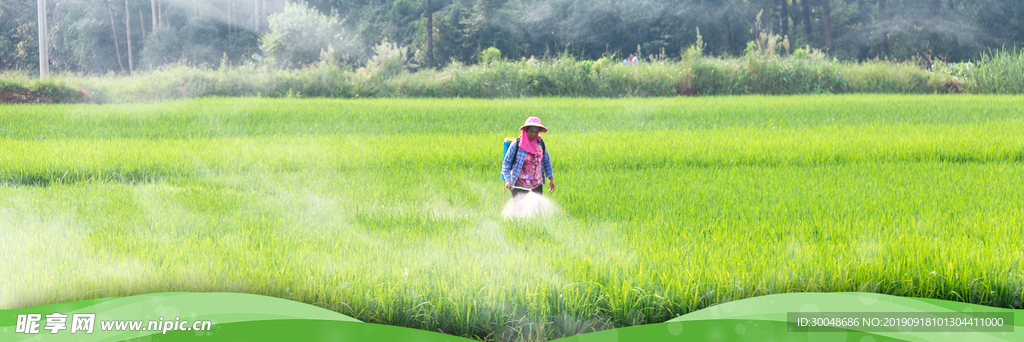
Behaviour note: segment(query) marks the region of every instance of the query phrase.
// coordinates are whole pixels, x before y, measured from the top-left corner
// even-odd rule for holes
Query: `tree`
[[[117,40],[116,27],[112,10],[111,9],[109,1],[106,1],[107,10],[110,18],[112,35],[116,53],[118,63],[122,72],[126,71],[125,70],[123,63],[121,59],[121,54],[118,42]]]
[[[794,44],[828,49],[835,58],[860,60],[877,57],[895,60],[942,58],[952,62],[973,59],[987,48],[1024,46],[1024,0],[829,0],[818,4],[817,0],[590,0],[306,0],[305,5],[335,18],[351,45],[335,52],[349,56],[348,62],[364,64],[372,54],[370,49],[385,39],[416,54],[421,64],[436,67],[455,61],[474,64],[481,50],[494,46],[507,58],[516,59],[568,53],[578,58],[596,59],[606,55],[635,53],[638,46],[646,53],[674,52],[694,43],[698,26],[706,43],[706,54],[735,55],[743,51],[758,12],[763,9],[765,23],[772,32],[788,34]],[[121,70],[132,72],[172,62],[217,66],[226,54],[228,61],[244,61],[259,53],[259,36],[268,33],[268,16],[281,13],[284,0],[205,0],[128,0],[124,8],[106,3],[111,0],[47,0],[46,43],[40,44],[37,0],[0,0],[0,69],[33,71],[39,67],[40,53],[46,51],[48,71],[99,74]],[[128,50],[120,50],[120,37],[126,37]],[[119,24],[126,28],[125,36],[115,32]],[[132,13],[138,14],[139,24],[132,23]]]
[[[427,44],[427,68],[433,68],[433,15],[430,0],[426,0],[426,12],[427,22],[426,26]]]
[[[878,13],[879,29],[879,56],[883,58],[888,57],[888,33],[885,27],[886,23],[885,10],[885,0],[877,0]]]
[[[781,30],[783,35],[788,35],[789,25],[788,0],[779,0],[781,7],[781,12],[780,16],[781,20]]]
[[[810,15],[811,11],[809,2],[810,0],[800,0],[802,11],[802,22],[805,34],[808,39],[811,37],[812,31],[812,24]]]
[[[153,68],[180,60],[184,54],[184,50],[176,29],[170,28],[157,28],[147,37],[141,54],[142,64],[144,68]]]
[[[825,51],[832,52],[831,19],[831,11],[830,0],[821,0],[823,9],[822,21],[823,23],[823,31],[825,43],[824,47]]]
[[[271,15],[268,21],[268,28],[266,33],[260,40],[260,48],[269,59],[278,66],[285,68],[297,68],[309,65],[320,60],[323,52],[327,52],[343,58],[348,55],[351,59],[354,53],[358,53],[355,42],[345,31],[342,27],[339,19],[335,16],[324,15],[317,10],[301,4],[287,4],[283,12]]]
[[[0,69],[6,70],[11,69],[28,70],[36,67],[39,56],[37,33],[38,17],[37,8],[33,6],[31,0],[19,1],[0,1]]]
[[[259,21],[260,13],[260,0],[253,0],[254,6],[254,12],[253,16],[254,24],[254,28],[255,32],[260,32],[260,19]]]

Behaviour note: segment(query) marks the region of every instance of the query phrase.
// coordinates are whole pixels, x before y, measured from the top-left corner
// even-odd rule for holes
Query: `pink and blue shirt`
[[[553,177],[552,168],[549,155],[547,150],[538,145],[538,148],[542,154],[532,154],[519,147],[517,143],[512,143],[509,147],[502,164],[502,175],[505,180],[515,179],[514,185],[527,188],[533,188],[544,183],[545,178]],[[515,163],[512,165],[512,159],[515,154]]]

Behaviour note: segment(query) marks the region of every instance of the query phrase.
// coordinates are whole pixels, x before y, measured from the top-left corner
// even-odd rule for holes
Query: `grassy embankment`
[[[688,95],[892,93],[915,94],[953,93],[1021,94],[1024,90],[1024,52],[1002,50],[982,55],[975,63],[948,64],[936,61],[927,70],[916,64],[873,61],[860,63],[832,61],[822,54],[804,54],[782,57],[772,54],[756,54],[735,58],[698,57],[675,60],[660,58],[631,67],[623,67],[613,60],[581,61],[568,57],[539,60],[499,61],[467,66],[456,63],[440,70],[423,70],[413,73],[402,70],[401,62],[367,66],[355,69],[331,64],[321,64],[298,70],[281,70],[252,64],[217,68],[173,66],[128,77],[112,76],[90,77],[67,75],[56,80],[40,83],[27,75],[5,74],[1,86],[12,85],[41,94],[57,94],[55,102],[150,102],[172,99],[216,96],[239,97],[431,97],[510,98],[556,96],[583,97],[656,97]],[[90,95],[76,97],[71,88],[88,89]]]

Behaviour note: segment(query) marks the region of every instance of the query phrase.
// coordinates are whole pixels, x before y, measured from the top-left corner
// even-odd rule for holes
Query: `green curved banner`
[[[87,300],[22,309],[0,310],[0,341],[293,341],[388,341],[459,342],[473,340],[429,331],[360,322],[352,317],[304,303],[258,295],[229,293],[160,293],[128,297]],[[557,342],[670,341],[1024,341],[1024,310],[1013,310],[932,299],[907,298],[869,293],[794,293],[757,297],[721,304],[678,317],[668,322],[608,330],[563,338]]]

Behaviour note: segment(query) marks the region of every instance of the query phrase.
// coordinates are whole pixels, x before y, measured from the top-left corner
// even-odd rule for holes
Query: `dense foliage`
[[[125,3],[105,0],[49,0],[48,4],[51,69],[56,72],[127,73],[129,53],[134,55],[136,69],[149,69],[166,64],[183,62],[192,65],[242,64],[273,56],[278,66],[301,67],[313,62],[321,51],[333,49],[339,58],[361,66],[373,56],[373,47],[386,40],[405,48],[416,66],[425,66],[427,51],[427,7],[431,8],[433,36],[432,53],[436,66],[477,63],[481,51],[494,46],[508,59],[552,56],[567,52],[578,59],[593,60],[613,55],[620,58],[638,52],[644,60],[661,52],[674,57],[697,40],[698,27],[706,43],[705,53],[716,56],[739,56],[762,31],[787,37],[792,46],[817,48],[841,60],[863,60],[881,57],[899,61],[942,59],[951,63],[975,59],[986,49],[1019,46],[1024,42],[1024,2],[1013,0],[663,0],[597,1],[561,0],[312,0],[287,3],[283,0],[129,0]],[[8,0],[0,3],[0,69],[37,70],[38,59],[35,0]],[[285,9],[292,6],[310,7],[305,19]]]

